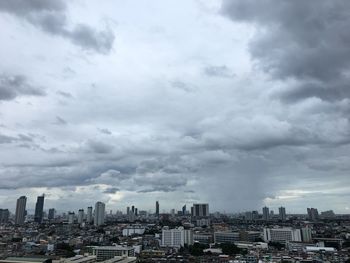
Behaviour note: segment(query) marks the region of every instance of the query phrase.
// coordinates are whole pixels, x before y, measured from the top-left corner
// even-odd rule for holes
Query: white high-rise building
[[[301,242],[302,240],[301,235],[301,231],[302,230],[293,228],[287,227],[283,228],[265,228],[263,229],[264,239],[265,242],[274,241],[281,242],[290,241],[294,241]]]
[[[168,227],[164,227],[162,231],[162,241],[161,245],[164,247],[182,247],[186,244],[188,245],[192,245],[194,241],[193,240],[193,231],[191,230],[186,230],[182,227],[181,227],[174,229],[169,229]]]
[[[27,198],[25,196],[21,196],[21,197],[17,199],[16,209],[15,220],[15,224],[22,225],[24,224],[25,218],[26,208],[26,204]]]
[[[92,207],[88,207],[87,210],[87,216],[86,220],[88,224],[91,224],[93,220],[92,213],[93,209]]]
[[[105,218],[105,204],[102,202],[97,202],[95,205],[94,223],[95,226],[99,226],[104,224]]]

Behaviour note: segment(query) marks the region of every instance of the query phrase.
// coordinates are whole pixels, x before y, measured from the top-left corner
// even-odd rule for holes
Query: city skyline
[[[157,199],[161,204],[160,210],[180,209],[184,204],[209,203],[212,211],[230,212],[261,209],[264,205],[277,212],[280,206],[286,207],[288,213],[305,213],[305,208],[317,207],[319,211],[333,210],[340,215],[350,213],[350,144],[349,39],[348,35],[350,2],[337,0],[281,1],[188,0],[170,1],[123,0],[85,1],[0,0],[1,45],[0,54],[0,207],[14,211],[18,197],[27,196],[26,209],[34,209],[36,198],[45,192],[45,208],[54,208],[58,211],[85,209],[99,201],[105,203],[107,212],[110,208],[122,209],[132,205],[154,210]]]

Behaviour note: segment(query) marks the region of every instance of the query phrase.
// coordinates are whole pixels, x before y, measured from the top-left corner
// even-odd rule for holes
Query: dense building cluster
[[[188,212],[186,204],[178,210],[172,209],[167,213],[160,213],[160,202],[156,200],[154,212],[137,209],[134,205],[127,207],[124,211],[107,211],[104,202],[96,202],[94,207],[81,208],[76,211],[57,212],[55,208],[44,209],[45,195],[38,197],[33,215],[27,213],[26,207],[27,197],[21,196],[17,201],[14,215],[7,209],[0,209],[0,263],[19,263],[23,262],[46,263],[54,262],[61,263],[84,263],[103,262],[107,263],[144,262],[257,262],[350,262],[350,216],[334,214],[331,210],[318,213],[317,208],[306,208],[306,214],[287,214],[285,207],[278,207],[278,213],[264,206],[261,211],[251,211],[235,214],[210,213],[208,203],[197,203],[192,205]]]

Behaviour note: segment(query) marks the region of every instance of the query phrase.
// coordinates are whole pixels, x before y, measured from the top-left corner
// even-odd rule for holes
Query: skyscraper
[[[40,196],[37,197],[36,207],[35,205],[35,210],[34,221],[38,223],[42,223],[43,217],[44,198],[44,195]]]
[[[262,210],[263,214],[263,220],[268,221],[269,219],[269,208],[265,206],[265,208],[264,206]]]
[[[209,215],[209,205],[207,204],[193,204],[193,209],[191,209],[192,215],[194,217],[208,217]]]
[[[307,211],[309,220],[314,221],[318,220],[319,218],[319,214],[317,209],[315,208],[307,208]]]
[[[88,207],[87,210],[87,223],[90,224],[91,224],[93,219],[92,216],[92,210],[93,208],[92,207]]]
[[[100,226],[104,224],[105,214],[105,204],[102,202],[97,202],[95,205],[95,209],[94,222],[95,226]]]
[[[156,201],[156,216],[159,217],[159,203],[160,202]]]
[[[22,225],[24,224],[26,211],[26,204],[27,198],[25,196],[21,196],[21,197],[17,199],[16,209],[15,218],[15,224]]]
[[[56,212],[54,208],[50,208],[52,209],[49,209],[48,218],[50,220],[54,219],[55,217],[55,212]]]
[[[9,217],[9,210],[7,209],[0,209],[0,223],[8,223]]]
[[[285,207],[279,207],[279,219],[283,221],[287,220],[286,219],[286,212]]]
[[[78,214],[78,224],[82,224],[84,219],[84,209],[79,209]]]
[[[182,208],[182,215],[185,215],[186,213],[186,206],[185,204]]]

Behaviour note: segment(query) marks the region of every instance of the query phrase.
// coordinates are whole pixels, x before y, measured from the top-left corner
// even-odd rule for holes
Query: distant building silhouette
[[[283,221],[287,220],[286,219],[286,212],[285,207],[281,207],[283,206],[279,207],[279,219]]]
[[[21,196],[21,197],[17,199],[16,209],[15,218],[15,224],[22,225],[24,224],[26,212],[26,204],[27,198],[25,196]]]
[[[159,203],[160,202],[156,201],[156,216],[159,217]]]
[[[269,210],[269,208],[265,206],[265,208],[264,206],[262,210],[263,214],[263,220],[268,221],[270,217]]]
[[[91,224],[93,220],[92,213],[93,208],[92,207],[88,207],[87,210],[87,216],[86,220],[88,224]]]
[[[311,221],[317,221],[319,218],[318,210],[315,208],[307,208],[308,219]]]
[[[42,223],[43,217],[44,198],[44,195],[40,196],[37,197],[36,207],[35,205],[35,210],[34,221],[38,223]]]

